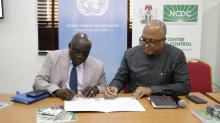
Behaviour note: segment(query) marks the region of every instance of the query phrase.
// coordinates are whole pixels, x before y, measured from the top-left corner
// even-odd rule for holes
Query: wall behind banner
[[[37,6],[37,2],[34,0],[4,0],[4,19],[0,19],[0,59],[1,57],[0,66],[0,93],[12,93],[14,94],[16,90],[25,91],[32,89],[33,80],[37,72],[41,66],[45,58],[44,56],[37,56],[38,51],[37,16],[37,12],[36,10]],[[220,86],[220,75],[219,77],[220,69],[220,32],[220,0],[204,0],[203,13],[202,33],[201,50],[201,59],[208,63],[212,66],[213,77],[213,81]]]
[[[10,93],[15,94],[15,91],[19,90],[20,91],[24,91],[31,90],[35,75],[39,69],[44,60],[44,57],[38,56],[38,47],[37,14],[37,4],[36,0],[23,0],[19,1],[15,0],[4,0],[3,4],[4,8],[4,19],[0,19],[0,77],[0,93]]]
[[[204,7],[203,14],[202,34],[201,56],[201,59],[211,65],[212,69],[212,75],[214,84],[220,87],[220,75],[219,77],[220,69],[220,54],[219,56],[220,50],[220,0],[204,0],[203,7]]]

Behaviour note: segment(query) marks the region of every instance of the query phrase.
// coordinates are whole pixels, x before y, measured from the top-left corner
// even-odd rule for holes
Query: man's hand
[[[113,98],[117,96],[118,90],[116,87],[107,87],[105,88],[104,97],[107,98]]]
[[[65,88],[67,89],[59,89],[54,92],[55,96],[56,96],[64,100],[73,100],[71,99],[75,97],[73,96],[77,93],[76,92],[72,90]]]
[[[97,87],[93,86],[94,87],[88,86],[82,91],[83,97],[89,97],[87,98],[94,97],[96,96],[97,93],[98,95],[99,91]]]
[[[153,90],[149,87],[138,87],[135,91],[133,95],[134,98],[139,99],[146,95],[150,95],[152,91]]]

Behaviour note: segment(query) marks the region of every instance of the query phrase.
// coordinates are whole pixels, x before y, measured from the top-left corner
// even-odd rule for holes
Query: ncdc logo
[[[81,14],[85,15],[86,16],[100,16],[104,14],[107,10],[109,6],[109,0],[76,0],[76,3],[77,7]]]
[[[198,18],[198,5],[164,5],[164,11],[163,18],[164,22],[197,22]]]
[[[171,11],[169,16],[175,17],[173,16],[182,17],[188,17],[192,16],[191,11]]]

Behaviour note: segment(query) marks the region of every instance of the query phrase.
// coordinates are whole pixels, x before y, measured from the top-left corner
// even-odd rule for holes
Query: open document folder
[[[125,111],[145,111],[144,107],[140,104],[137,100],[130,97],[119,97],[114,99],[96,98],[92,98],[88,99],[84,98],[76,98],[70,101],[65,101],[64,103],[64,107],[65,111],[91,111],[104,112],[108,112]]]

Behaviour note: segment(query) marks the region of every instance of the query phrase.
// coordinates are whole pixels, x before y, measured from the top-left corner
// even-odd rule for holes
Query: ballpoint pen
[[[68,83],[66,81],[66,88],[71,89]]]
[[[81,97],[84,92],[84,90],[80,89],[78,90],[82,93],[79,93],[73,96],[76,97]],[[72,90],[67,82],[66,83],[66,88],[70,89],[71,90]]]
[[[117,96],[112,89],[111,86],[110,87],[107,81],[106,83],[106,87],[113,93],[113,97],[117,97]]]

